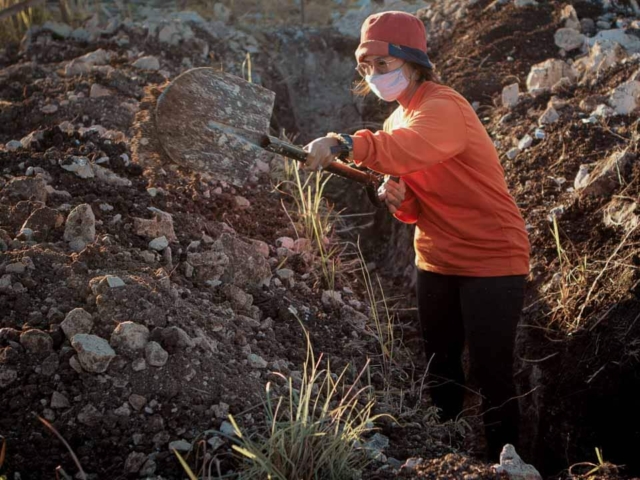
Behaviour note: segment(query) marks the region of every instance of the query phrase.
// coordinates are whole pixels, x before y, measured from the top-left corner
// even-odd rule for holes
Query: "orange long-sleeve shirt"
[[[360,130],[353,135],[355,162],[378,172],[401,177],[407,185],[407,196],[395,216],[402,222],[417,224],[414,241],[417,265],[420,269],[448,275],[475,276],[487,276],[526,275],[529,270],[529,244],[524,222],[514,201],[508,191],[502,167],[492,141],[469,103],[451,88],[426,81],[417,90],[406,109],[400,106],[387,120],[382,131],[375,132]]]

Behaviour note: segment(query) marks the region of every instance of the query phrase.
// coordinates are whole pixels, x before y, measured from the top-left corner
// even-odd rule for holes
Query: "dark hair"
[[[441,83],[441,81],[438,74],[434,68],[429,68],[422,65],[411,62],[405,62],[413,67],[413,68],[419,75],[417,82],[422,83],[426,81],[437,83]],[[354,83],[353,92],[358,96],[365,96],[371,92],[371,90],[367,82],[363,78]]]

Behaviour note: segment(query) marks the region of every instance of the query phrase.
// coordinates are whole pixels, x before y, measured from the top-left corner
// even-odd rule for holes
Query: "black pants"
[[[470,374],[483,397],[482,409],[487,443],[487,454],[492,461],[497,460],[504,443],[517,443],[519,412],[513,377],[513,357],[516,329],[523,305],[525,276],[485,277],[467,277],[443,275],[418,270],[417,281],[418,308],[424,339],[432,388],[430,390],[433,402],[442,412],[441,419],[454,419],[462,411],[465,379],[461,359],[466,339],[468,345]]]

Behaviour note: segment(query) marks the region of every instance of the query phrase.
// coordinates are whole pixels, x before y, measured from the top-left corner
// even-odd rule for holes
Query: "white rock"
[[[111,336],[110,343],[117,351],[126,351],[128,352],[141,350],[145,348],[148,342],[149,336],[149,331],[146,326],[129,321],[126,321],[118,324]]]
[[[609,99],[610,106],[614,109],[616,114],[623,115],[627,115],[633,113],[640,105],[640,81],[631,80],[620,85],[614,90]]]
[[[86,334],[78,334],[73,337],[71,342],[78,355],[78,359],[85,370],[92,373],[104,373],[107,369],[111,360],[117,355],[106,340],[98,336]]]
[[[574,188],[576,191],[585,188],[589,183],[589,165],[580,165],[579,170],[574,180]]]
[[[86,204],[82,204],[72,210],[66,220],[64,236],[64,240],[69,242],[70,248],[75,251],[80,251],[89,244],[94,242],[96,234],[95,229],[95,217],[90,205]]]
[[[12,140],[8,142],[5,145],[6,150],[10,152],[14,152],[19,149],[22,148],[22,144],[20,141],[16,140]]]
[[[140,58],[133,63],[133,67],[143,70],[149,70],[156,71],[160,69],[160,63],[157,57],[153,56],[146,56]]]
[[[520,153],[520,149],[517,147],[512,147],[506,154],[507,158],[511,160],[512,160]]]
[[[539,119],[539,124],[543,125],[548,124],[556,123],[559,119],[559,115],[553,106],[549,106],[541,116]]]
[[[67,159],[61,163],[61,167],[66,170],[72,172],[77,176],[84,179],[89,178],[93,178],[95,175],[93,167],[88,158],[83,156],[72,156]]]
[[[169,242],[166,236],[162,236],[156,238],[149,242],[149,245],[148,245],[150,249],[158,251],[162,251],[169,246]]]
[[[524,462],[517,453],[514,447],[510,444],[506,444],[503,449],[500,455],[500,463],[493,467],[497,473],[506,473],[510,480],[542,480],[540,473],[532,466]]]
[[[128,179],[123,178],[119,176],[112,171],[99,165],[94,164],[92,167],[94,172],[97,179],[107,184],[115,186],[128,187],[132,186],[132,182]]]
[[[585,42],[586,38],[583,34],[572,28],[568,28],[564,27],[557,30],[554,36],[554,40],[556,45],[567,52],[577,49],[583,46]]]
[[[518,83],[513,83],[513,84],[505,86],[502,91],[502,105],[511,108],[517,105],[519,98],[519,87]]]
[[[602,39],[593,43],[589,51],[589,55],[576,61],[575,65],[576,69],[585,71],[585,73],[595,74],[599,74],[605,70],[616,64],[627,55],[619,43],[612,40]]]
[[[248,355],[247,359],[250,367],[258,369],[262,369],[267,368],[268,364],[268,362],[257,354],[252,353]]]
[[[614,41],[621,45],[628,53],[640,53],[640,39],[634,35],[627,34],[623,29],[612,29],[608,30],[602,30],[593,37],[587,40],[592,47],[597,41],[605,39]]]
[[[532,66],[532,67],[527,79],[527,90],[535,96],[550,89],[563,78],[567,78],[572,81],[576,78],[572,67],[562,60],[554,59],[550,59],[546,61]]]
[[[72,339],[77,334],[83,333],[87,334],[90,333],[93,326],[93,320],[92,315],[81,308],[76,308],[69,312],[61,324],[62,329],[68,339]]]
[[[565,23],[565,28],[571,28],[580,32],[581,28],[581,23],[578,18],[577,13],[573,5],[569,4],[564,7],[561,12],[561,18]]]
[[[532,145],[533,139],[529,134],[527,134],[519,141],[518,146],[519,150],[522,151],[526,150],[528,148]]]
[[[591,116],[603,118],[606,118],[614,115],[615,111],[610,107],[604,104],[599,104],[596,108],[591,114]]]

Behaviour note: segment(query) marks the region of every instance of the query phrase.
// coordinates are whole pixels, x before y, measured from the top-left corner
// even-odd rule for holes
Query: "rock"
[[[177,242],[178,240],[174,231],[172,215],[155,208],[151,207],[149,208],[153,213],[155,218],[151,219],[133,218],[134,226],[134,232],[138,235],[146,238],[150,240],[163,236],[165,236],[169,242]]]
[[[64,216],[57,210],[47,207],[42,207],[37,209],[32,213],[21,227],[21,231],[28,229],[32,231],[34,237],[38,240],[42,240],[47,238],[50,231],[60,228],[64,222]]]
[[[174,350],[188,348],[192,348],[196,345],[189,335],[182,329],[176,326],[172,326],[164,329],[162,332],[162,337],[163,345],[171,350]]]
[[[131,410],[129,404],[125,402],[121,406],[114,410],[114,414],[118,416],[125,417],[129,417],[131,414]]]
[[[514,447],[510,444],[506,444],[503,449],[500,455],[500,463],[493,466],[493,467],[498,474],[506,473],[510,480],[542,480],[540,473],[532,466],[524,462],[517,453]]]
[[[228,23],[231,17],[231,10],[226,6],[222,3],[218,2],[214,4],[213,9],[214,18],[219,21],[226,23]]]
[[[385,458],[383,452],[389,445],[389,438],[379,433],[375,433],[373,436],[364,443],[364,448],[369,452],[367,452],[372,458],[377,459]]]
[[[90,98],[98,98],[112,96],[113,94],[110,89],[107,88],[98,84],[95,83],[91,85],[90,92]]]
[[[347,305],[343,305],[341,308],[340,313],[341,320],[348,323],[352,325],[359,331],[365,331],[367,325],[369,321],[368,317],[364,314]]]
[[[160,252],[162,251],[169,246],[169,242],[165,235],[153,239],[148,245],[149,248]]]
[[[120,288],[126,285],[122,279],[116,276],[110,275],[103,276],[95,277],[89,281],[89,285],[94,295],[97,295],[105,293],[113,288]]]
[[[70,248],[74,251],[79,251],[85,248],[89,244],[95,242],[95,217],[90,205],[86,204],[81,204],[72,210],[67,218],[65,227],[64,240],[69,242]]]
[[[281,269],[276,271],[276,275],[279,279],[284,280],[292,280],[294,277],[294,271],[290,269]]]
[[[143,465],[139,472],[140,477],[147,478],[153,476],[155,473],[157,468],[157,464],[156,463],[152,458],[148,458],[144,464]]]
[[[104,373],[107,369],[111,361],[117,355],[106,340],[98,336],[87,334],[77,334],[72,338],[71,342],[78,355],[78,359],[83,368],[87,371],[93,373]]]
[[[40,141],[44,139],[44,134],[42,130],[32,132],[24,137],[20,141],[23,148],[27,149],[31,148]]]
[[[263,369],[267,368],[268,364],[268,362],[260,356],[256,354],[252,353],[248,355],[247,360],[250,367],[256,369]]]
[[[585,74],[595,75],[597,76],[607,69],[621,61],[626,55],[625,51],[618,43],[611,40],[602,39],[595,42],[589,50],[589,55],[577,60],[574,64],[575,70],[581,71]]]
[[[630,54],[636,53],[640,53],[640,40],[637,36],[628,34],[622,29],[612,29],[608,30],[601,30],[593,37],[588,39],[589,46],[593,46],[600,40],[610,40],[617,43]]]
[[[626,177],[627,170],[632,162],[636,159],[635,155],[625,150],[614,153],[598,165],[588,177],[588,183],[584,188],[584,193],[593,196],[607,196],[620,186],[620,182]]]
[[[124,467],[125,473],[138,473],[142,467],[147,457],[144,453],[136,452],[131,452],[128,456],[125,462],[125,466]]]
[[[65,409],[70,407],[70,403],[67,397],[56,391],[54,391],[50,402],[50,407],[53,409]]]
[[[567,78],[572,81],[576,78],[572,67],[562,60],[554,59],[550,59],[546,61],[532,66],[531,70],[527,78],[527,88],[529,92],[535,96],[549,90],[563,78]]]
[[[594,35],[597,31],[596,25],[593,19],[589,18],[584,18],[580,20],[580,26],[581,24],[580,30],[586,35],[590,37]]]
[[[233,437],[237,436],[236,430],[231,423],[227,421],[223,421],[220,427],[220,432],[225,435],[229,437]]]
[[[554,40],[556,45],[567,52],[581,48],[585,43],[586,38],[583,34],[572,28],[561,28],[556,31],[554,36]]]
[[[102,415],[94,405],[88,404],[80,412],[77,417],[78,421],[83,424],[89,426],[95,426],[101,421]]]
[[[147,369],[147,364],[145,359],[143,358],[137,358],[139,359],[135,359],[131,364],[132,371],[139,372]]]
[[[45,358],[42,362],[40,366],[42,375],[50,377],[54,375],[57,371],[59,367],[60,361],[58,355],[54,352]]]
[[[271,277],[271,269],[265,258],[254,250],[252,246],[240,240],[236,236],[224,232],[214,244],[214,250],[217,252],[223,252],[228,259],[228,263],[224,268],[224,272],[219,279],[226,283],[231,283],[243,289],[265,285],[269,284]],[[191,260],[188,261],[193,264]]]
[[[64,169],[73,173],[80,178],[86,179],[95,177],[94,165],[92,165],[87,157],[79,156],[71,156],[66,159],[60,162],[60,166]]]
[[[534,6],[532,7],[538,6],[538,3],[534,0],[514,0],[514,5],[519,8],[527,7],[530,6]]]
[[[17,378],[18,376],[16,371],[7,367],[6,365],[0,363],[0,388],[6,387],[13,383]]]
[[[10,289],[12,286],[12,277],[10,274],[6,274],[1,277],[0,278],[0,289]]]
[[[167,363],[169,355],[168,352],[163,349],[161,345],[156,342],[152,341],[146,345],[145,350],[145,357],[148,364],[154,367],[163,367]]]
[[[92,67],[92,65],[79,59],[73,59],[65,65],[64,72],[64,77],[69,77],[77,75],[81,75],[90,74]]]
[[[15,177],[8,182],[0,191],[0,195],[7,196],[11,199],[16,201],[25,200],[30,200],[40,202],[44,204],[47,200],[46,181],[39,177]]]
[[[627,232],[628,232],[638,227],[639,222],[639,217],[634,213],[637,209],[637,203],[626,199],[614,198],[605,208],[603,214],[603,222],[606,226],[616,228],[621,227]]]
[[[111,336],[110,343],[113,348],[119,352],[132,352],[141,350],[145,348],[149,339],[149,331],[147,327],[143,325],[129,321],[126,321],[118,324]]]
[[[321,303],[327,308],[340,308],[344,305],[341,293],[337,291],[331,291],[327,290],[322,292]]]
[[[100,181],[109,185],[124,187],[130,187],[132,184],[131,180],[123,178],[119,176],[112,171],[99,165],[95,164],[91,166],[97,179]]]
[[[560,117],[556,110],[550,105],[541,116],[539,119],[539,124],[542,125],[550,124],[554,123],[558,121]]]
[[[251,206],[250,201],[245,198],[241,196],[235,196],[234,199],[235,205],[240,209],[245,209]]]
[[[506,154],[507,158],[510,160],[511,160],[515,159],[520,152],[520,149],[517,147],[512,147]]]
[[[573,5],[569,4],[564,7],[561,12],[561,20],[565,22],[565,27],[579,31],[581,30],[581,23],[579,19],[576,11]]]
[[[14,262],[16,263],[12,263],[8,264],[5,268],[5,272],[9,274],[15,274],[20,275],[24,273],[25,273],[27,266],[21,262]]]
[[[169,443],[169,450],[173,451],[174,450],[180,452],[189,452],[193,449],[191,444],[185,440],[176,440],[178,441],[173,441]]]
[[[231,284],[227,284],[222,288],[222,292],[226,298],[231,304],[232,308],[237,311],[248,310],[252,306],[253,302],[253,296],[247,293],[243,290],[236,286]]]
[[[640,105],[640,82],[635,80],[630,80],[616,87],[609,99],[610,106],[614,109],[616,114],[623,115],[628,115],[633,113]]]
[[[58,106],[54,104],[50,104],[41,108],[41,112],[47,114],[52,114],[58,111]]]
[[[137,411],[141,411],[147,403],[147,399],[144,396],[136,394],[131,394],[128,399],[129,402],[132,407]],[[152,343],[156,343],[154,342],[149,342]]]
[[[294,241],[293,250],[294,252],[299,254],[312,251],[313,246],[311,240],[310,240],[306,238],[299,238]]]
[[[144,56],[135,61],[132,66],[139,69],[156,71],[160,69],[160,63],[157,57],[153,56]]]
[[[275,244],[277,248],[285,248],[289,250],[293,250],[295,243],[293,239],[289,237],[281,237],[276,240]]]
[[[519,100],[519,87],[518,83],[514,83],[504,87],[502,91],[502,105],[509,108],[516,106]]]
[[[80,374],[84,373],[84,370],[78,359],[77,355],[73,355],[69,360],[69,364],[71,368],[75,371]]]
[[[73,29],[69,25],[62,23],[50,21],[47,21],[39,28],[43,31],[47,31],[51,33],[55,36],[60,38],[65,39],[71,36]]]
[[[11,140],[5,144],[5,147],[8,152],[14,152],[21,148],[22,148],[22,143],[19,141],[15,140]]]
[[[519,140],[518,147],[519,151],[524,151],[532,145],[533,139],[529,134],[527,134]]]
[[[28,353],[43,357],[50,354],[53,350],[53,340],[51,336],[41,330],[35,329],[31,329],[24,332],[20,335],[20,343]]]

